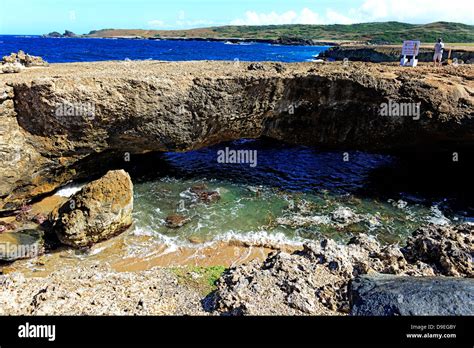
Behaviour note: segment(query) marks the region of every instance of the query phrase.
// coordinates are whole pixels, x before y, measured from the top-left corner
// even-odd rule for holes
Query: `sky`
[[[181,29],[225,25],[304,24],[343,24],[385,21],[398,21],[417,24],[421,24],[439,21],[451,21],[474,25],[474,0],[331,0],[13,0],[0,0],[0,34],[16,34],[20,35],[41,34],[68,29],[78,34],[83,34],[96,29],[111,28],[134,29]]]

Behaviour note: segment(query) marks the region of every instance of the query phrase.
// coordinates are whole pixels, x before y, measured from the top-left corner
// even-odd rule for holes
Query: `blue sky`
[[[474,24],[474,0],[464,0],[445,1],[437,0],[170,0],[16,0],[12,1],[0,0],[0,34],[41,34],[53,31],[63,31],[67,29],[82,34],[94,29],[108,28],[179,29],[231,24],[243,25],[280,24],[300,23],[305,24],[331,24],[338,23],[345,24],[361,22],[394,20],[412,23],[425,23],[437,21],[453,21]]]

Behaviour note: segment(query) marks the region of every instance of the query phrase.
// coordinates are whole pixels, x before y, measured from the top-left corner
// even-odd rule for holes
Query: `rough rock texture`
[[[141,314],[145,315],[176,314],[205,314],[205,310],[217,315],[344,315],[351,312],[348,288],[349,281],[368,273],[372,277],[374,272],[426,277],[439,275],[436,265],[404,259],[399,247],[395,245],[383,247],[373,238],[360,234],[347,245],[339,245],[331,240],[325,240],[320,243],[308,245],[301,251],[290,254],[283,252],[274,253],[262,262],[255,261],[226,271],[217,283],[217,292],[204,298],[203,293],[186,282],[180,282],[176,275],[164,269],[156,269],[126,273],[118,273],[102,266],[91,265],[78,267],[67,266],[44,277],[27,278],[17,273],[0,276],[0,315],[64,315]],[[428,289],[441,289],[439,277],[433,278],[423,287],[417,286],[406,291],[415,280],[405,276],[408,285],[384,287],[380,286],[374,301],[380,299],[403,299],[402,304],[409,303]],[[432,300],[430,306],[450,298],[450,293],[443,299],[444,287]],[[472,290],[466,297],[460,288],[456,296],[463,296],[466,301],[465,307],[472,304]],[[420,314],[429,314],[433,307],[419,307]],[[467,285],[461,285],[462,289],[469,289],[473,280],[469,278]],[[34,265],[41,267],[45,265],[37,258]],[[363,297],[371,296],[371,291],[364,291]],[[450,235],[439,232],[443,239]],[[471,236],[474,231],[471,225]]]
[[[352,281],[350,287],[351,314],[357,316],[394,316],[398,315],[407,316],[413,315],[418,316],[470,316],[474,315],[474,280],[448,277],[404,277],[384,275],[374,275],[372,276],[361,276]]]
[[[15,63],[6,63],[2,65],[1,66],[1,70],[2,72],[7,74],[12,73],[19,73],[23,70],[24,66],[17,62],[13,62]]]
[[[175,215],[171,215],[166,218],[165,221],[166,225],[168,228],[177,229],[182,227],[191,221],[191,219],[185,216],[184,216],[176,214]]]
[[[59,64],[44,68],[27,69],[20,74],[0,74],[0,154],[2,161],[0,172],[0,211],[12,210],[34,197],[50,192],[68,181],[89,176],[92,168],[100,172],[107,170],[107,160],[123,159],[125,152],[132,155],[152,151],[182,151],[196,149],[224,141],[265,136],[294,143],[354,149],[375,149],[379,151],[403,147],[428,146],[435,148],[441,144],[472,145],[474,138],[473,100],[474,82],[474,67],[468,66],[434,69],[430,67],[403,69],[395,66],[355,63],[349,65],[300,63],[296,64],[262,63],[264,70],[249,70],[250,63],[236,62],[112,62]],[[409,117],[380,117],[380,105],[389,101],[421,103],[421,119],[417,121]]]
[[[473,258],[474,252],[474,235],[472,226],[467,225],[456,228],[436,226],[431,225],[420,229],[413,234],[408,240],[406,247],[402,250],[408,261],[419,260],[434,265],[438,273],[448,276],[466,276],[474,278]]]
[[[176,275],[167,270],[157,269],[133,273],[123,273],[111,271],[103,266],[95,266],[70,269],[66,268],[58,271],[45,278],[26,278],[19,273],[4,276],[0,276],[0,315],[207,315],[201,304],[201,296],[198,291],[179,283]]]
[[[291,255],[281,252],[271,255],[263,263],[256,261],[229,270],[220,278],[215,298],[215,309],[220,312],[235,315],[278,315],[309,314],[313,315],[347,313],[350,309],[348,293],[348,283],[356,277],[364,274],[381,273],[408,276],[430,276],[441,275],[442,272],[435,263],[431,263],[421,255],[421,260],[414,255],[408,261],[397,245],[382,246],[373,238],[362,234],[352,239],[347,245],[341,245],[332,240],[324,240],[318,244],[306,244],[303,251]],[[456,234],[446,233],[446,230],[466,231],[472,239],[474,232],[474,226],[465,225],[457,227],[440,227],[431,229],[438,232],[437,238],[447,245],[457,240]],[[427,238],[435,238],[434,234],[429,237],[417,231],[412,238],[412,242],[422,243]],[[473,244],[462,244],[459,251],[460,262],[463,262],[463,254],[469,251]],[[472,276],[469,270],[461,274],[461,269],[457,276],[468,277]],[[453,254],[453,262],[457,260]]]
[[[129,176],[124,170],[118,171],[110,171],[103,177],[84,186],[81,191],[72,196],[58,211],[53,213],[52,219],[55,219],[53,229],[62,243],[75,247],[86,247],[98,242],[108,239],[126,230],[132,223],[133,199],[133,185]]]
[[[49,64],[40,57],[36,56],[32,56],[20,50],[18,53],[12,53],[8,56],[4,56],[2,60],[3,65],[4,64],[9,64],[18,63],[22,65],[27,67],[40,66],[49,66],[47,65]]]

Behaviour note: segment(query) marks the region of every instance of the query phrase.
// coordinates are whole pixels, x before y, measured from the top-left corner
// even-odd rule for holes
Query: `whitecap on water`
[[[428,222],[432,223],[436,225],[447,225],[451,223],[451,221],[446,217],[444,215],[441,211],[437,205],[433,206],[432,206],[430,210],[431,210],[432,215],[433,216],[429,217]]]
[[[303,245],[305,241],[298,237],[294,237],[290,238],[283,233],[275,232],[268,233],[268,232],[263,230],[261,231],[254,231],[246,233],[242,233],[231,231],[226,232],[221,235],[217,236],[211,241],[206,244],[211,244],[217,242],[223,242],[238,241],[250,244],[250,245],[255,244],[260,245],[264,244],[273,245],[288,245],[299,246]]]

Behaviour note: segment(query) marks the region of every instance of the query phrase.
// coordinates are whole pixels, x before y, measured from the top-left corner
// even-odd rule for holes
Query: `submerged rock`
[[[208,189],[208,185],[204,183],[200,183],[200,184],[193,185],[190,190],[190,192],[195,193],[195,194],[206,190]]]
[[[74,247],[88,247],[98,242],[106,240],[126,230],[132,223],[133,197],[133,185],[129,175],[123,170],[117,171],[110,171],[103,177],[86,185],[58,210],[53,228],[62,243]]]
[[[177,229],[182,227],[191,221],[190,218],[180,215],[171,215],[167,217],[165,221],[168,228]]]
[[[442,277],[405,277],[386,275],[361,276],[351,282],[350,289],[351,314],[357,316],[393,316],[397,315],[410,316],[425,316],[429,315],[436,316],[474,316],[474,279],[469,279]]]
[[[190,192],[196,196],[200,202],[207,203],[207,204],[214,203],[220,200],[220,193],[216,191],[207,191],[208,187],[206,184],[198,184],[191,187]]]

